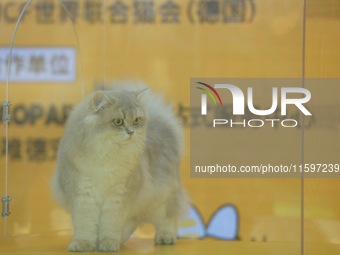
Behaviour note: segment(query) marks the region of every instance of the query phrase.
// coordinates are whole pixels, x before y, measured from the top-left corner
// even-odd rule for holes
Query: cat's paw
[[[96,246],[95,243],[92,242],[87,240],[81,240],[75,239],[69,244],[68,249],[69,251],[76,252],[83,252],[92,251],[96,250]]]
[[[155,244],[163,244],[168,245],[175,244],[176,242],[176,236],[171,234],[165,233],[159,233],[161,234],[156,234],[155,239]]]
[[[120,247],[120,244],[118,240],[107,238],[103,238],[105,239],[100,240],[98,244],[98,249],[99,251],[108,252],[114,252],[119,251]]]

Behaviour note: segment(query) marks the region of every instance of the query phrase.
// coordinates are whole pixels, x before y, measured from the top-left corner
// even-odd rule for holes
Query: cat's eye
[[[113,119],[112,123],[116,126],[122,126],[124,122],[123,119]]]
[[[141,123],[141,119],[142,118],[138,117],[134,120],[133,125],[139,125]]]

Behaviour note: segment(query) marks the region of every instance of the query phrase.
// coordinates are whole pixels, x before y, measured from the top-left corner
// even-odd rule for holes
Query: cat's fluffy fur
[[[101,251],[119,251],[120,244],[126,241],[139,223],[145,222],[154,223],[156,232],[155,237],[156,244],[172,244],[176,241],[177,228],[176,224],[179,216],[187,205],[185,193],[180,183],[179,167],[183,146],[182,129],[170,106],[166,105],[160,97],[149,90],[143,91],[143,85],[131,86],[125,84],[112,89],[94,92],[77,105],[68,120],[63,137],[59,146],[56,170],[53,179],[53,190],[58,201],[64,205],[71,214],[74,228],[74,237],[68,248],[71,251],[91,251],[97,249]]]

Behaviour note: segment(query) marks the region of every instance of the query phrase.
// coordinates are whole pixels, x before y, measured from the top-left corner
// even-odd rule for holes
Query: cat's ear
[[[90,105],[90,111],[96,113],[105,106],[110,103],[112,103],[110,99],[105,95],[103,91],[97,91],[92,98]]]
[[[148,90],[148,88],[143,88],[145,89],[140,90],[136,92],[135,91],[136,97],[138,99],[144,95]]]

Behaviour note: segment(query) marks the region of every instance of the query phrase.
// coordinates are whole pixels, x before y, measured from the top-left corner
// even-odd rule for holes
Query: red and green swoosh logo
[[[211,85],[201,82],[196,82],[199,84],[205,86],[203,87],[195,87],[198,89],[202,90],[207,94],[208,94],[213,101],[215,105],[217,105],[216,98],[218,99],[220,105],[222,105],[222,101],[219,94],[218,93]]]

